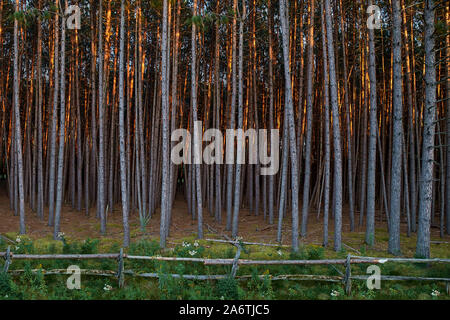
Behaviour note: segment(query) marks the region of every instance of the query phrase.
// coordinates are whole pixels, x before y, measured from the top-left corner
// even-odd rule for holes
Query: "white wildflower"
[[[193,250],[190,250],[189,253],[192,257],[193,256],[197,254],[197,251]]]
[[[111,291],[112,290],[112,286],[111,286],[107,284],[106,283],[103,289],[105,291]]]
[[[435,297],[440,296],[440,292],[437,290],[433,290],[431,294],[431,295]]]
[[[58,232],[58,236],[57,234],[58,238],[62,238],[66,235],[62,232]]]
[[[225,300],[224,296],[222,296],[221,295],[220,300]]]
[[[18,243],[22,242],[21,241],[21,240],[20,236],[17,236],[16,241]]]
[[[15,248],[16,251],[20,249],[19,248],[17,245]]]
[[[281,255],[283,254],[281,250],[278,250],[277,252],[279,256],[283,256]]]
[[[339,292],[335,290],[332,290],[330,294],[331,296],[335,297],[339,296]]]
[[[194,243],[195,248],[196,247],[200,246],[199,245],[199,244],[196,240]]]
[[[182,246],[185,247],[189,247],[190,245],[190,243],[183,241]]]

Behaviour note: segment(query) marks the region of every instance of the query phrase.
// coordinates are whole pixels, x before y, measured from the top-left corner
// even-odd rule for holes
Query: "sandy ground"
[[[70,205],[65,204],[63,208],[61,220],[61,231],[72,239],[101,238],[99,221],[95,216],[95,208],[91,208],[89,217],[85,215],[85,211],[78,212]],[[240,212],[239,232],[245,241],[252,241],[268,243],[276,243],[277,225],[269,225],[265,219],[261,207],[259,216],[249,215],[249,210],[244,208]],[[187,205],[182,196],[178,196],[175,203],[169,239],[169,243],[188,237],[195,237],[197,233],[197,222],[188,214]],[[135,240],[143,238],[159,239],[160,214],[158,209],[147,225],[145,232],[141,231],[137,211],[131,214],[130,219],[131,239]],[[47,226],[48,208],[45,208],[45,218],[42,222],[26,204],[26,223],[27,235],[33,239],[51,237],[54,228]],[[0,193],[0,233],[2,234],[19,231],[19,219],[10,209],[9,200],[4,189]],[[300,241],[305,243],[321,245],[323,236],[323,225],[321,219],[317,220],[317,211],[312,210],[309,215],[308,228],[308,236]],[[109,213],[107,223],[107,235],[103,238],[122,240],[122,218],[120,205],[116,205]],[[356,227],[355,232],[350,233],[350,225],[348,215],[348,210],[344,210],[343,239],[345,244],[354,248],[358,248],[363,244],[365,227]],[[205,237],[223,239],[222,235],[226,234],[230,236],[230,232],[225,230],[225,222],[221,224],[217,223],[206,208],[203,212],[204,218],[204,229]],[[379,221],[377,213],[376,226],[379,250],[386,250],[386,223]],[[283,244],[290,245],[291,241],[291,222],[289,216],[283,223]],[[432,240],[450,242],[450,236],[445,236],[443,240],[439,238],[439,229],[432,228]],[[330,219],[330,245],[332,245],[334,225]],[[408,239],[412,250],[415,243],[415,235]],[[406,231],[406,224],[402,223],[402,238]],[[226,221],[226,211],[222,211],[223,222]],[[381,232],[382,240],[378,241],[378,236]],[[275,214],[275,223],[277,223],[277,212]]]

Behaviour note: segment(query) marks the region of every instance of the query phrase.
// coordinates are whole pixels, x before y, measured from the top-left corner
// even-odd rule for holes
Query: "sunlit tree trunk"
[[[20,228],[20,234],[26,234],[25,219],[25,209],[24,178],[23,166],[22,147],[22,136],[20,119],[19,90],[20,90],[19,83],[19,52],[18,45],[19,22],[17,16],[14,20],[14,127],[15,133],[14,137],[17,166],[17,176],[19,204]],[[19,0],[15,0],[15,9],[16,15],[19,11]]]
[[[314,55],[314,25],[315,1],[311,0],[309,3],[310,9],[310,14],[308,26],[309,29],[308,34],[307,68],[307,96],[306,109],[307,107],[306,122],[307,127],[306,136],[305,167],[305,173],[303,194],[301,236],[306,237],[308,217],[310,189],[311,165],[311,142],[312,132],[313,100]]]
[[[331,13],[330,2],[329,0],[325,0],[325,9],[327,32],[328,37],[327,39],[330,76],[330,90],[333,131],[334,153],[334,187],[333,191],[334,197],[334,214],[335,222],[334,245],[335,251],[340,251],[342,244],[342,193],[343,189],[342,182],[342,158],[341,147],[340,124],[338,101],[338,96],[334,50],[333,31],[333,27],[331,19]]]
[[[341,0],[340,1],[341,27],[341,35],[343,47],[343,72],[344,81],[343,79],[344,89],[344,99],[345,109],[347,137],[347,173],[349,200],[350,226],[350,230],[353,231],[354,229],[354,200],[353,167],[353,154],[352,133],[351,126],[349,94],[348,77],[348,70],[346,36],[346,32],[344,26],[344,19],[345,15],[344,10],[344,6]]]
[[[296,136],[293,103],[293,98],[291,80],[291,73],[289,61],[290,61],[289,40],[289,12],[285,0],[280,0],[280,7],[281,25],[283,56],[284,73],[285,87],[285,112],[287,112],[287,118],[289,125],[289,139],[291,163],[291,173],[292,177],[291,181],[292,187],[292,248],[295,252],[299,250],[298,235],[299,235],[298,228],[298,170]]]
[[[43,176],[43,141],[42,130],[43,132],[42,123],[42,108],[43,102],[42,79],[42,29],[41,20],[38,16],[38,52],[36,74],[37,74],[38,98],[37,105],[38,103],[37,116],[38,120],[37,121],[37,169],[38,173],[37,178],[37,214],[40,219],[44,219],[44,199]],[[39,8],[41,8],[41,0],[39,0]],[[1,36],[0,39],[1,42]]]
[[[119,137],[120,159],[120,174],[121,186],[122,208],[123,223],[124,235],[123,246],[128,248],[130,240],[128,216],[129,214],[129,205],[128,200],[127,179],[126,152],[125,143],[125,108],[124,85],[124,73],[125,69],[124,62],[125,50],[124,45],[125,39],[125,0],[121,0],[120,30],[120,39],[119,62]]]

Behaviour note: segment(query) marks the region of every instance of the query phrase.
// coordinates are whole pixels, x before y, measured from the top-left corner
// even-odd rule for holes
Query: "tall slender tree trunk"
[[[241,139],[242,135],[238,135],[237,142],[237,152],[235,168],[235,180],[233,217],[232,232],[232,237],[234,238],[238,236],[239,215],[241,199],[240,195],[241,193],[241,170],[242,172],[241,164],[245,158],[245,154],[242,152],[246,141]],[[244,97],[243,76],[244,32],[244,22],[246,19],[246,5],[245,0],[242,3],[242,12],[239,18],[240,22],[239,27],[239,49],[238,72],[238,81],[239,85],[238,98],[238,124],[237,126],[238,130],[243,128],[243,111],[244,106],[243,101]]]
[[[119,137],[120,159],[120,173],[121,187],[122,207],[122,211],[124,234],[123,246],[128,248],[130,240],[128,216],[129,216],[129,208],[127,184],[127,171],[126,158],[125,135],[125,108],[124,85],[124,73],[125,69],[124,62],[125,50],[124,45],[125,39],[125,0],[121,0],[120,30],[120,39],[119,62]]]
[[[416,233],[416,214],[417,210],[416,171],[416,159],[414,125],[415,104],[413,91],[412,87],[413,71],[414,68],[411,66],[410,55],[410,48],[409,43],[406,13],[406,8],[403,12],[403,15],[405,40],[406,70],[407,75],[406,77],[407,99],[408,120],[409,148],[409,183],[410,197],[409,195],[410,203],[410,208],[412,231]]]
[[[195,21],[192,25],[191,53],[192,57],[191,69],[191,94],[194,135],[193,153],[194,157],[195,186],[197,210],[198,234],[198,238],[203,239],[203,215],[202,211],[203,207],[202,202],[201,173],[200,160],[201,162],[201,142],[202,128],[196,128],[196,122],[198,118],[197,111],[197,57],[196,50],[197,34]],[[197,16],[197,0],[194,0],[193,9],[193,16]]]
[[[220,127],[220,115],[221,103],[220,78],[219,80],[220,72],[220,25],[219,20],[216,22],[215,39],[215,65],[214,69],[215,91],[215,126],[218,130]],[[222,209],[221,192],[221,165],[216,163],[215,170],[215,189],[216,193],[215,212],[216,221],[221,222]],[[219,15],[220,13],[220,0],[217,0],[216,7],[216,14]]]
[[[53,227],[54,220],[55,194],[54,196],[55,180],[55,173],[56,151],[56,136],[58,115],[57,110],[59,87],[59,19],[59,13],[55,14],[54,35],[54,77],[53,100],[52,122],[51,126],[50,141],[50,148],[49,181],[49,200],[48,198],[49,206],[49,212],[48,225]],[[55,7],[59,9],[59,0],[55,0]]]
[[[374,29],[369,29],[369,67],[370,89],[370,128],[369,145],[368,168],[367,195],[367,207],[366,230],[366,243],[371,246],[373,246],[375,238],[375,205],[376,183],[376,167],[377,135],[377,91],[376,68],[374,34]],[[372,5],[372,0],[369,0],[369,6]]]
[[[393,37],[392,41],[393,57],[393,135],[391,175],[390,216],[389,245],[389,253],[396,255],[400,254],[400,235],[401,185],[402,163],[402,142],[403,138],[402,119],[402,76],[401,53],[402,49],[401,44],[401,13],[400,0],[392,0],[393,8]]]
[[[333,192],[334,196],[334,212],[335,222],[334,245],[335,251],[340,251],[342,244],[342,193],[343,189],[342,180],[342,158],[340,130],[340,121],[338,103],[338,98],[335,60],[333,34],[333,27],[331,19],[331,15],[330,0],[325,0],[326,23],[327,27],[328,52],[330,75],[330,81],[331,105],[333,129],[334,155],[334,188]]]
[[[66,113],[65,86],[65,50],[66,24],[66,20],[63,16],[62,20],[61,31],[61,61],[60,82],[61,80],[60,89],[60,116],[59,149],[57,171],[57,188],[56,203],[54,227],[54,232],[53,237],[56,241],[60,238],[59,234],[60,230],[60,221],[62,205],[64,194],[63,173],[64,175],[65,133],[65,124],[66,118],[65,111]],[[65,2],[65,8],[67,8],[67,0]]]
[[[306,238],[309,204],[311,168],[311,151],[312,125],[313,107],[314,103],[313,100],[314,54],[314,24],[315,4],[315,0],[311,0],[309,4],[310,8],[310,14],[308,26],[309,29],[308,34],[307,68],[307,100],[306,104],[307,112],[306,119],[307,123],[306,140],[305,165],[305,173],[303,194],[302,215],[301,236]]]
[[[43,101],[42,78],[42,29],[41,20],[38,16],[38,52],[36,73],[37,75],[38,97],[37,122],[37,158],[37,169],[38,173],[37,178],[37,213],[39,218],[42,219],[44,218],[44,199],[43,176],[43,141],[42,130],[43,132],[42,123],[42,111]],[[39,0],[39,10],[41,7],[41,0]]]
[[[447,216],[446,223],[446,231],[447,235],[450,235],[450,63],[447,63],[446,74],[447,78],[446,82],[447,96],[446,104],[447,132],[447,146],[446,148],[447,152],[446,181],[446,212]],[[450,33],[447,33],[446,40],[446,57],[450,57]],[[447,4],[446,9],[446,22],[448,26],[450,23],[450,4]]]
[[[282,41],[285,88],[285,112],[287,112],[287,117],[289,124],[289,143],[291,151],[291,173],[292,177],[291,181],[292,187],[292,247],[295,252],[297,252],[299,248],[298,238],[299,234],[298,229],[298,173],[298,165],[295,123],[293,105],[293,97],[291,79],[289,41],[289,12],[285,0],[279,1],[280,7]]]
[[[327,44],[327,37],[325,25],[325,14],[324,5],[321,1],[321,12],[322,16],[321,20],[323,61],[324,83],[324,109],[325,117],[324,115],[325,127],[324,131],[325,137],[325,169],[324,192],[324,220],[323,243],[324,247],[328,247],[328,229],[329,209],[330,187],[330,178],[331,156],[330,129],[329,83],[328,65]]]
[[[354,203],[353,164],[353,152],[352,135],[351,124],[349,95],[348,76],[347,55],[346,36],[345,38],[346,32],[344,26],[344,10],[342,0],[340,0],[341,28],[341,34],[343,46],[343,72],[344,82],[343,80],[344,88],[344,100],[345,108],[347,139],[347,177],[348,183],[350,224],[350,230],[353,231],[355,223],[354,222],[354,212],[355,208]]]
[[[169,211],[169,189],[171,188],[170,184],[169,143],[169,91],[167,77],[168,61],[168,57],[167,53],[168,49],[168,0],[163,0],[163,7],[162,38],[161,60],[162,59],[161,65],[162,87],[162,147],[162,187],[161,214],[160,237],[160,245],[163,249],[166,245],[167,228]],[[195,31],[193,26],[193,32]]]
[[[273,64],[274,57],[273,50],[273,34],[272,29],[273,27],[272,10],[271,0],[268,0],[268,18],[269,40],[269,85],[269,129],[272,130],[274,129],[274,118],[275,114],[274,105]],[[269,197],[268,202],[269,210],[268,208],[269,219],[269,223],[273,224],[274,210],[274,184],[275,179],[274,175],[269,176],[269,181],[268,195]],[[281,232],[279,232],[278,241],[281,241]],[[275,150],[271,150],[271,153],[276,151]]]
[[[236,65],[236,52],[237,42],[236,38],[237,28],[237,0],[233,0],[233,11],[234,13],[232,25],[232,50],[231,48],[232,53],[231,64],[232,64],[231,71],[232,90],[231,99],[230,114],[229,129],[235,130],[236,97],[237,86]],[[232,223],[233,213],[232,209],[233,199],[233,178],[234,164],[227,164],[227,222],[226,229],[231,231],[232,227]],[[233,147],[234,149],[234,142]]]
[[[14,136],[17,165],[17,175],[18,187],[19,205],[20,227],[20,234],[26,234],[25,219],[25,209],[24,178],[23,166],[22,145],[22,135],[21,131],[19,89],[20,91],[19,76],[19,52],[18,43],[19,23],[17,17],[14,21],[14,122],[15,132]],[[19,0],[15,0],[15,12],[19,13]]]
[[[424,11],[425,28],[424,32],[425,62],[425,98],[424,113],[423,117],[424,121],[424,127],[422,151],[422,166],[419,192],[419,218],[416,255],[425,258],[430,258],[430,220],[433,196],[433,177],[435,144],[436,110],[436,78],[435,55],[435,41],[434,37],[435,27],[435,8],[433,0],[426,0]]]
[[[99,6],[99,13],[98,17],[99,21],[98,26],[98,52],[99,50],[98,60],[99,66],[98,71],[99,87],[98,94],[99,124],[99,137],[98,160],[98,195],[97,204],[100,217],[100,229],[102,235],[106,235],[106,224],[105,201],[105,169],[104,146],[104,84],[103,73],[104,69],[103,42],[103,0],[100,0]]]

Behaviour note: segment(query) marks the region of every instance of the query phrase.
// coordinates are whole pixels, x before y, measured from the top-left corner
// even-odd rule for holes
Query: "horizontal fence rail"
[[[38,254],[15,254],[11,252],[9,257],[19,260],[36,260],[67,259],[81,259],[85,260],[92,259],[119,259],[119,254]],[[328,265],[333,264],[342,265],[346,264],[347,260],[343,259],[313,260],[253,260],[239,259],[237,264],[244,265]],[[221,259],[193,258],[173,257],[151,256],[137,256],[124,254],[122,258],[133,260],[171,261],[192,262],[202,263],[206,265],[232,265],[235,259]],[[393,258],[383,258],[367,257],[351,256],[350,264],[383,264],[387,262],[410,263],[450,263],[450,259],[427,259]],[[0,257],[5,258],[6,252],[0,252]]]

